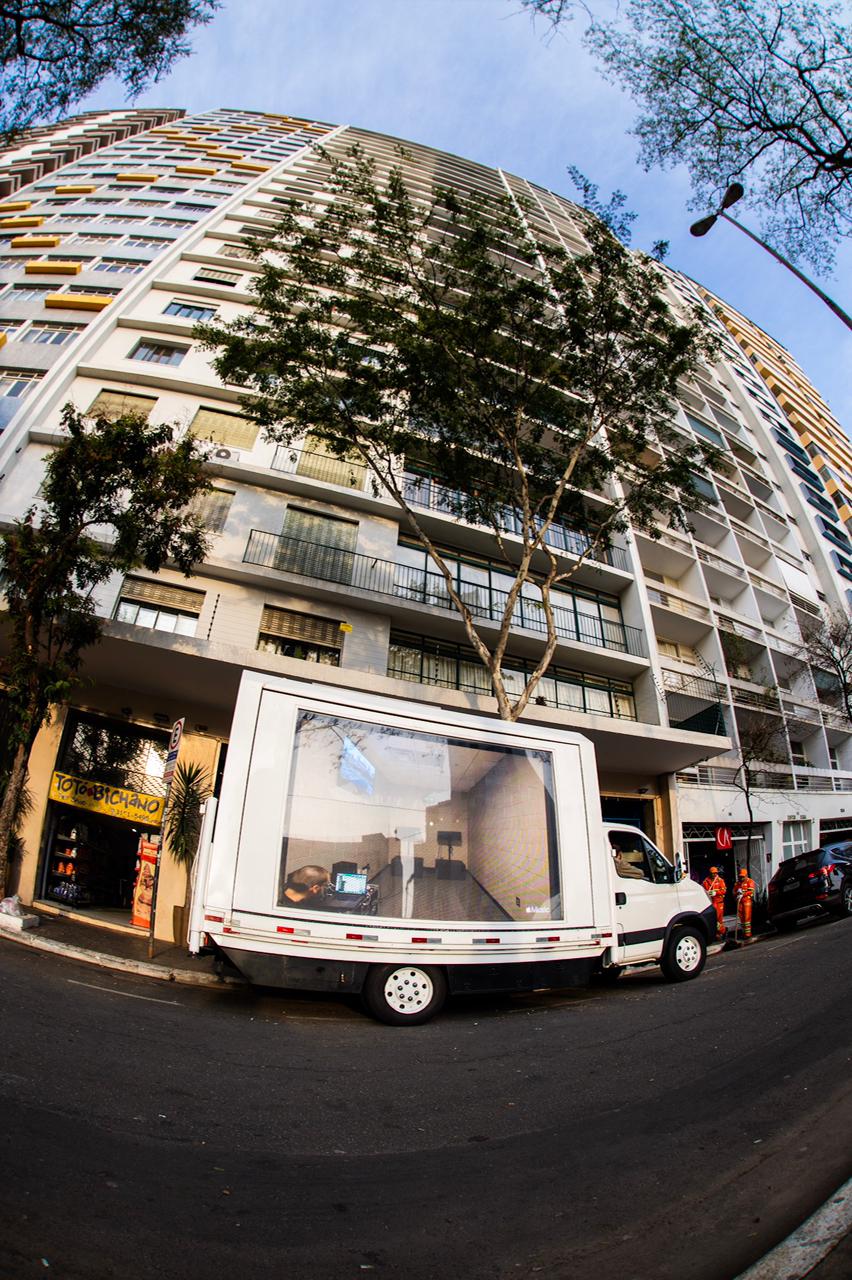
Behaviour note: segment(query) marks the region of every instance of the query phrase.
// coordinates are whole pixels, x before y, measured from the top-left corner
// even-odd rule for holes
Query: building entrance
[[[164,794],[163,774],[168,745],[166,733],[76,712],[70,715],[51,781],[44,835],[40,890],[41,898],[52,905],[85,914],[96,922],[130,925],[141,842],[157,838],[162,818]]]

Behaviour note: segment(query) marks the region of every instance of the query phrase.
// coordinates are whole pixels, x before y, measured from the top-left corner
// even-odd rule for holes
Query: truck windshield
[[[552,758],[548,752],[499,746],[302,710],[298,715],[288,792],[278,898],[279,906],[370,914],[403,919],[535,922],[562,917],[554,803]]]

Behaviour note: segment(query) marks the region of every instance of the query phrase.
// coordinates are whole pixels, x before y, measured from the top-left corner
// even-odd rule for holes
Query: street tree
[[[692,179],[696,207],[715,209],[725,188],[735,179],[745,185],[748,201],[759,211],[767,237],[793,258],[807,259],[819,269],[830,268],[838,242],[852,235],[852,33],[849,0],[833,3],[816,0],[627,0],[610,21],[611,6],[570,0],[521,0],[524,6],[559,25],[579,12],[586,22],[585,39],[607,76],[630,91],[640,110],[634,127],[644,167],[685,165]]]
[[[189,435],[176,441],[174,428],[167,424],[153,425],[133,414],[87,420],[69,404],[62,413],[63,438],[48,458],[37,504],[0,536],[0,550],[6,606],[6,651],[0,665],[3,686],[6,766],[0,803],[0,890],[5,886],[9,848],[33,744],[41,726],[48,721],[52,708],[66,699],[79,680],[83,653],[100,639],[104,621],[97,615],[94,592],[114,573],[142,567],[154,573],[168,562],[188,575],[206,551],[206,536],[198,517],[187,506],[207,488],[201,449]]]
[[[630,252],[598,217],[576,208],[587,249],[569,254],[551,237],[533,240],[521,204],[498,195],[468,198],[453,190],[409,191],[399,162],[380,171],[356,148],[342,156],[321,155],[333,199],[323,204],[295,200],[274,230],[250,247],[258,264],[253,312],[228,324],[211,323],[197,330],[224,381],[245,387],[244,410],[273,440],[342,458],[368,475],[376,493],[391,498],[435,569],[393,589],[458,613],[474,652],[486,668],[501,718],[518,719],[551,663],[560,634],[573,634],[557,593],[585,559],[604,556],[613,535],[631,523],[656,537],[667,522],[687,523],[688,511],[702,504],[696,471],[716,456],[713,450],[673,430],[677,384],[716,352],[715,340],[698,313],[676,314],[664,297],[664,276],[658,263]],[[433,537],[422,515],[418,469],[439,485],[441,509],[489,529],[506,590],[487,596],[459,580],[453,556]],[[515,697],[502,664],[522,601],[526,627],[533,612],[544,642],[535,669]]]
[[[758,712],[745,713],[737,719],[737,759],[733,779],[734,785],[743,795],[747,813],[746,867],[752,876],[755,817],[754,811],[756,792],[765,790],[765,765],[777,764],[786,760],[786,745],[777,697],[768,688],[764,694],[769,714]],[[771,714],[773,703],[776,714]]]
[[[838,707],[842,714],[852,723],[852,615],[840,609],[826,612],[802,625],[803,640],[798,655],[812,667],[821,699]]]
[[[194,26],[210,22],[220,0],[0,0],[0,134],[8,139],[35,122],[54,120],[65,114],[110,75],[119,78],[129,98],[135,98],[152,82],[160,80],[178,59],[188,54],[191,47],[186,33]]]

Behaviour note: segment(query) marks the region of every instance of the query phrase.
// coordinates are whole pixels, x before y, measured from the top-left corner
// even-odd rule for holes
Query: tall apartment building
[[[309,436],[296,448],[274,446],[241,413],[239,390],[219,382],[192,336],[194,323],[216,315],[226,321],[251,309],[253,267],[245,238],[273,224],[282,203],[297,195],[322,200],[325,176],[314,145],[342,150],[357,142],[382,165],[398,160],[395,138],[286,116],[224,109],[176,119],[177,112],[118,112],[66,122],[0,157],[0,181],[10,196],[0,204],[0,427],[0,521],[12,521],[33,502],[65,402],[106,413],[131,408],[212,442],[204,516],[212,537],[211,551],[190,582],[175,572],[135,573],[107,582],[97,598],[106,636],[87,656],[86,682],[39,736],[31,760],[32,809],[22,829],[25,852],[16,877],[22,898],[126,928],[139,838],[156,830],[168,726],[185,718],[184,752],[218,775],[241,672],[250,668],[493,714],[485,673],[466,646],[463,629],[391,500],[374,494],[358,468],[328,457]],[[800,657],[800,621],[843,599],[843,586],[822,546],[817,512],[803,498],[774,429],[785,415],[726,330],[724,358],[682,389],[677,426],[684,436],[709,439],[725,453],[717,472],[703,479],[709,501],[689,535],[666,531],[658,542],[637,532],[580,569],[559,596],[559,647],[528,718],[584,732],[595,743],[605,817],[636,822],[670,850],[684,848],[699,879],[709,863],[741,856],[746,808],[734,783],[738,729],[754,717],[774,716],[785,745],[783,762],[767,766],[756,812],[761,883],[784,854],[852,824],[852,727],[820,702],[808,664]],[[408,181],[523,195],[534,233],[583,250],[576,205],[519,177],[407,142]],[[433,537],[450,550],[461,582],[486,623],[500,576],[487,530],[455,519],[438,478],[412,466],[404,481]],[[505,665],[519,685],[542,642],[538,618],[519,612]],[[156,932],[171,936],[171,907],[183,900],[184,875],[164,859]],[[578,547],[571,530],[555,527],[551,545],[570,564]],[[671,272],[671,300],[698,298],[694,284]],[[716,853],[718,827],[732,831],[733,850]],[[36,148],[49,167],[32,170]]]

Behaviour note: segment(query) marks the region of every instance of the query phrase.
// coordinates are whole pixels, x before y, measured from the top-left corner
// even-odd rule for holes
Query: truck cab
[[[678,981],[697,976],[703,966],[707,945],[715,935],[715,914],[706,890],[681,873],[679,861],[673,864],[642,831],[632,826],[606,823],[603,829],[605,845],[609,853],[610,880],[615,904],[617,942],[612,951],[612,963],[618,971],[629,965],[659,963],[668,977]]]

